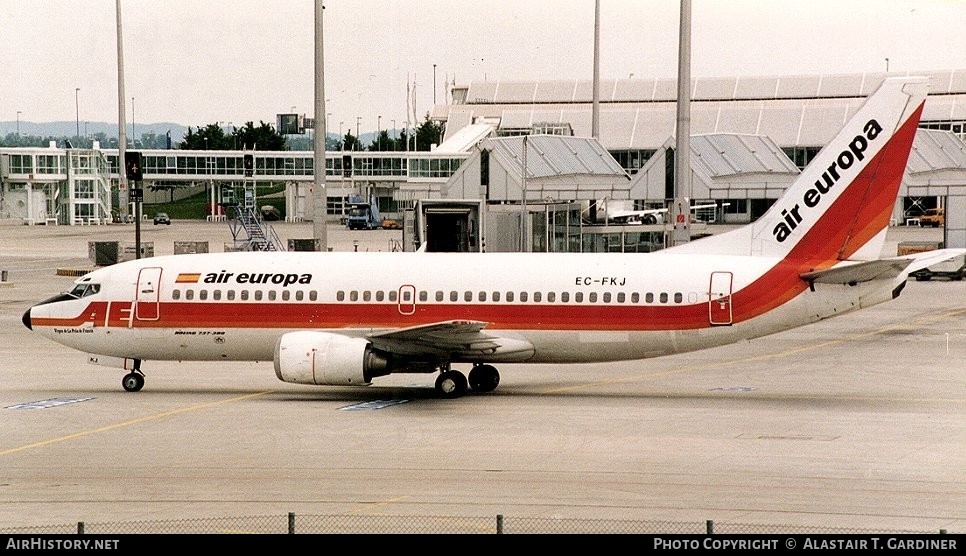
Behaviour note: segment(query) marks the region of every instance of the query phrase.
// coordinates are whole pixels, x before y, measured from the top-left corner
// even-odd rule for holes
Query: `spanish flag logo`
[[[196,283],[199,281],[201,274],[199,273],[179,273],[176,279],[175,283]]]

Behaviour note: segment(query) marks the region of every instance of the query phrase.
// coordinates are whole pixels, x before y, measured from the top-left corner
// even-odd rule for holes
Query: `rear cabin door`
[[[730,272],[712,272],[710,279],[709,290],[709,321],[711,325],[723,326],[732,324],[732,294],[733,274]]]
[[[161,279],[162,269],[158,267],[146,267],[141,270],[138,276],[135,312],[135,319],[139,321],[155,321],[159,319],[160,277]]]

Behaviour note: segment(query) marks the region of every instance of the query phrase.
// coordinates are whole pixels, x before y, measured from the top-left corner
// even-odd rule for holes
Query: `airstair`
[[[242,202],[235,205],[226,207],[229,213],[228,223],[232,234],[234,251],[280,251],[285,250],[284,244],[271,226],[264,221],[260,212],[256,209],[255,202],[254,190],[246,184]]]

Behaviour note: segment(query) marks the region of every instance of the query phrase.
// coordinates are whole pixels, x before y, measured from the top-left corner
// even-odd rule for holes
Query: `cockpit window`
[[[81,298],[98,293],[100,288],[99,284],[93,283],[87,283],[85,284],[77,284],[68,294],[76,298]]]

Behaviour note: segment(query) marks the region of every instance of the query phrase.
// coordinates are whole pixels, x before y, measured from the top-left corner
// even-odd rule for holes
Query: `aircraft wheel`
[[[467,391],[468,385],[466,377],[458,371],[452,370],[441,372],[436,381],[436,391],[443,397],[449,399],[454,399],[463,396]]]
[[[123,377],[122,381],[122,385],[125,390],[129,392],[136,392],[142,389],[145,381],[143,375],[135,372],[131,372]]]
[[[475,392],[491,392],[497,387],[500,381],[500,376],[498,370],[493,366],[486,364],[482,364],[473,367],[468,376],[470,388]]]

